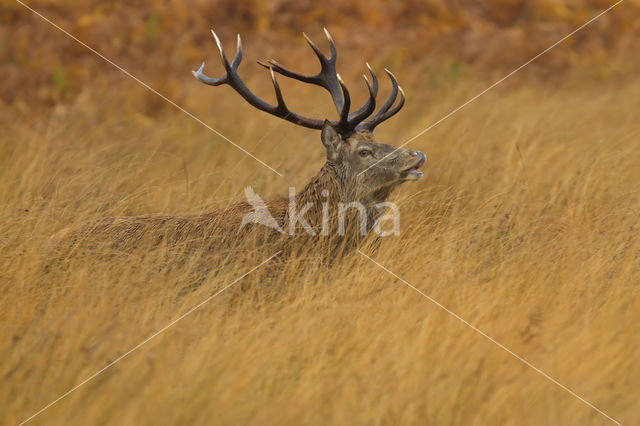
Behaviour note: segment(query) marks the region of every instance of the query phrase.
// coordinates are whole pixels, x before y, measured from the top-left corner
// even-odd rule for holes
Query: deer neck
[[[327,162],[322,168],[309,182],[304,188],[295,195],[295,204],[299,209],[305,206],[310,206],[305,215],[307,222],[315,229],[319,229],[323,221],[323,214],[326,221],[327,209],[330,219],[333,223],[331,227],[336,226],[341,206],[345,207],[355,203],[363,206],[366,210],[368,229],[385,210],[378,205],[387,199],[393,188],[385,188],[364,196],[359,196],[357,188],[352,183],[348,182],[344,175],[334,163]],[[355,208],[349,208],[348,216],[357,221],[361,212]]]
[[[303,189],[296,194],[296,204],[302,206],[308,203],[320,205],[325,202],[331,205],[346,201],[346,194],[344,194],[344,185],[339,178],[336,167],[327,162],[318,173],[307,183]]]

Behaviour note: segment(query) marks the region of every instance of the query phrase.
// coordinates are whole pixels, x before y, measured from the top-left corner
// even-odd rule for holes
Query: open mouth
[[[426,160],[426,156],[422,153],[418,151],[419,159],[415,165],[401,172],[402,178],[406,180],[417,180],[421,178],[424,174],[419,169],[425,164]]]

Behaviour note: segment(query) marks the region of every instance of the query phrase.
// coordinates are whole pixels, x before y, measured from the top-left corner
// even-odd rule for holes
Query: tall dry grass
[[[564,84],[552,87],[531,79],[518,86],[497,88],[409,145],[428,154],[425,178],[417,183],[407,183],[393,198],[401,207],[401,237],[385,239],[377,249],[364,248],[376,260],[624,424],[637,424],[640,407],[639,275],[640,271],[640,157],[637,112],[640,108],[640,85],[637,81]],[[317,132],[301,129],[253,111],[227,89],[201,88],[197,82],[186,82],[187,108],[285,174],[278,177],[176,110],[144,115],[138,107],[155,99],[131,81],[85,89],[71,105],[57,107],[49,116],[3,118],[0,148],[0,423],[20,422],[269,256],[253,253],[209,272],[201,286],[190,290],[194,272],[188,263],[170,271],[139,255],[96,264],[85,258],[44,274],[39,254],[47,238],[59,229],[96,216],[200,212],[243,198],[243,188],[251,184],[259,194],[286,195],[289,185],[299,187],[320,168],[324,157]],[[276,277],[258,270],[31,421],[36,424],[607,424],[607,419],[356,253],[326,270],[298,258]],[[398,145],[487,86],[468,81],[442,88],[425,87],[418,74],[402,76],[409,95],[407,109],[379,129],[379,138]],[[296,102],[307,111],[321,111],[326,98],[309,94]]]

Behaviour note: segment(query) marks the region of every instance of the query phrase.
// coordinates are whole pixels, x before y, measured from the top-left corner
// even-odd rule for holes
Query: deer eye
[[[364,157],[371,156],[372,154],[372,152],[370,150],[366,149],[360,149],[358,153],[360,157]]]

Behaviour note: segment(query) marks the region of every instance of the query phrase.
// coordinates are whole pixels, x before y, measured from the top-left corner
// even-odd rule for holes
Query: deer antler
[[[236,72],[242,59],[242,47],[239,34],[237,40],[237,53],[231,64],[229,64],[219,38],[213,30],[211,31],[218,47],[226,73],[222,78],[210,78],[203,73],[204,61],[198,71],[193,71],[193,75],[201,82],[215,86],[227,84],[235,90],[248,102],[253,106],[261,110],[296,124],[313,129],[321,129],[326,120],[306,117],[289,110],[286,105],[276,78],[275,73],[307,83],[314,84],[324,88],[329,92],[340,117],[338,121],[331,121],[332,126],[343,135],[348,135],[357,130],[373,132],[374,128],[383,121],[397,113],[404,104],[404,95],[395,78],[389,71],[385,70],[391,79],[393,86],[391,95],[376,114],[368,120],[363,121],[375,111],[378,88],[378,79],[371,67],[367,64],[372,80],[372,85],[366,75],[363,76],[370,96],[365,103],[356,111],[349,113],[351,101],[349,92],[336,69],[337,55],[337,50],[329,32],[324,28],[325,34],[330,44],[331,56],[327,58],[315,43],[314,43],[303,33],[305,38],[317,56],[321,65],[321,69],[316,75],[304,75],[288,69],[274,60],[257,63],[269,69],[276,96],[277,105],[273,105],[261,99],[251,92]],[[398,90],[401,94],[401,100],[395,107],[391,108],[396,99]]]
[[[364,130],[372,133],[377,125],[396,114],[404,106],[405,98],[404,92],[400,86],[399,86],[395,77],[389,70],[385,68],[385,71],[389,77],[392,83],[392,91],[389,97],[375,115],[362,123],[357,125],[357,130]],[[396,106],[392,108],[391,107],[395,102],[398,92],[400,93],[400,100]]]

